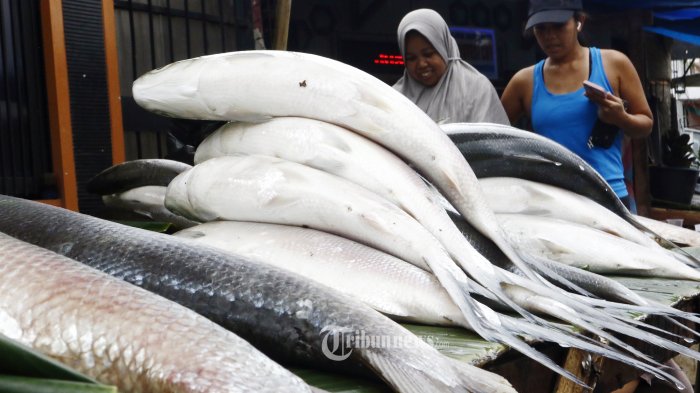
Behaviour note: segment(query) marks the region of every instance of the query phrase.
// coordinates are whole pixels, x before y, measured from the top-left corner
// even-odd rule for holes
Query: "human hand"
[[[621,98],[608,93],[607,92],[604,98],[600,98],[592,99],[598,106],[597,116],[603,122],[615,125],[621,128],[624,121],[628,115],[626,111],[627,107],[627,102]]]

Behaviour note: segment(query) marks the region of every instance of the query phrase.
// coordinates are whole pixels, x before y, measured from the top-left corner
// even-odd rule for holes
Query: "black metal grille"
[[[103,207],[100,197],[86,191],[85,184],[97,173],[112,164],[110,115],[107,85],[102,12],[102,2],[78,0],[63,0],[63,9],[66,53],[68,70],[75,167],[78,190],[78,199],[80,210],[86,213],[92,213]]]
[[[51,177],[50,138],[49,134],[40,22],[39,0],[2,0],[0,4],[0,193],[27,198],[53,198],[57,196]]]
[[[175,61],[204,55],[253,48],[250,1],[232,0],[115,0],[121,94],[127,159],[164,157],[168,154],[167,131],[180,126],[171,119],[150,113],[137,106],[131,96],[131,86],[134,80],[144,73]]]

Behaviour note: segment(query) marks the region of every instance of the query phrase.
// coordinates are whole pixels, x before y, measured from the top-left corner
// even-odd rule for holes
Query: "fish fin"
[[[566,247],[555,241],[542,237],[538,237],[538,239],[541,243],[545,245],[548,250],[552,253],[561,255],[565,255],[574,253],[574,251]]]
[[[369,348],[362,351],[360,356],[363,362],[396,391],[409,393],[432,392],[470,391],[471,381],[458,381],[455,375],[447,372],[444,367],[435,367],[448,359],[434,350],[433,356],[425,356],[420,359],[406,358],[406,355],[415,355],[411,353],[405,354],[399,351],[379,348]],[[467,386],[462,386],[461,390],[457,390],[457,385],[465,382]]]
[[[544,163],[553,165],[557,166],[561,166],[563,164],[560,162],[554,161],[545,157],[539,155],[518,153],[516,154],[511,153],[505,155],[506,157],[522,161],[526,161],[536,163]]]
[[[516,393],[516,390],[512,386],[508,380],[494,373],[455,359],[450,359],[453,366],[458,372],[458,375],[463,378],[471,378],[468,382],[473,385],[472,392],[477,393]]]
[[[235,119],[236,121],[252,123],[263,123],[268,121],[274,118],[273,116],[260,113],[252,112],[246,112],[238,110],[232,110],[229,112],[224,113],[231,116],[230,117]],[[221,110],[217,111],[217,108],[212,107],[209,109],[216,113],[221,112]]]
[[[645,354],[611,334],[607,331],[615,332],[647,342],[662,348],[700,360],[700,353],[662,337],[656,335],[635,327],[610,315],[604,311],[593,308],[575,298],[564,296],[553,296],[539,290],[533,297],[541,298],[543,302],[551,303],[549,308],[556,303],[560,303],[564,308],[559,307],[552,315],[589,331],[607,340],[611,343],[644,360],[649,363],[662,366]],[[568,312],[570,308],[575,312]]]
[[[594,354],[597,354],[632,366],[649,373],[663,380],[667,380],[674,383],[680,382],[676,378],[665,372],[659,367],[645,363],[639,360],[624,354],[590,338],[574,332],[567,332],[554,329],[544,328],[540,326],[534,325],[522,320],[506,316],[502,318],[504,324],[512,331],[517,331],[540,340],[553,341],[563,346],[578,348]]]

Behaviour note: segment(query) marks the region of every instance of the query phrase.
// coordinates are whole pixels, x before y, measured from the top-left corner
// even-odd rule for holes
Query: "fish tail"
[[[363,351],[360,355],[365,363],[381,378],[397,392],[406,393],[451,392],[476,392],[471,387],[472,383],[469,379],[459,378],[441,363],[450,360],[429,346],[430,352],[421,352],[420,359],[416,358],[416,354],[408,354],[395,350],[370,349]],[[422,344],[426,344],[416,338]]]
[[[450,359],[453,366],[458,372],[458,374],[465,383],[471,383],[471,391],[474,393],[516,393],[516,390],[512,386],[508,380],[496,374],[457,360]]]
[[[675,384],[681,383],[679,380],[670,374],[663,371],[663,366],[659,367],[650,365],[632,357],[626,355],[594,341],[589,338],[573,332],[563,332],[531,324],[525,321],[510,317],[504,316],[502,319],[504,324],[512,331],[519,331],[523,334],[536,338],[549,341],[555,341],[562,345],[581,349],[591,353],[600,355],[635,367],[641,370],[651,374],[660,379],[669,381]]]

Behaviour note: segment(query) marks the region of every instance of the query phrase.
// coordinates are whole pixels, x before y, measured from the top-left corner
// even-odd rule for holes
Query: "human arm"
[[[608,79],[618,96],[608,93],[604,98],[600,98],[587,95],[594,102],[598,105],[598,116],[603,122],[612,124],[622,129],[625,134],[631,138],[644,138],[650,134],[653,123],[653,117],[644,93],[639,76],[629,58],[620,52],[612,50],[604,50],[603,55],[604,65]],[[624,109],[624,101],[628,102],[628,109]]]
[[[518,121],[523,115],[529,115],[532,96],[533,67],[528,67],[517,72],[511,79],[507,85],[501,97],[501,102],[511,123],[512,124]]]

